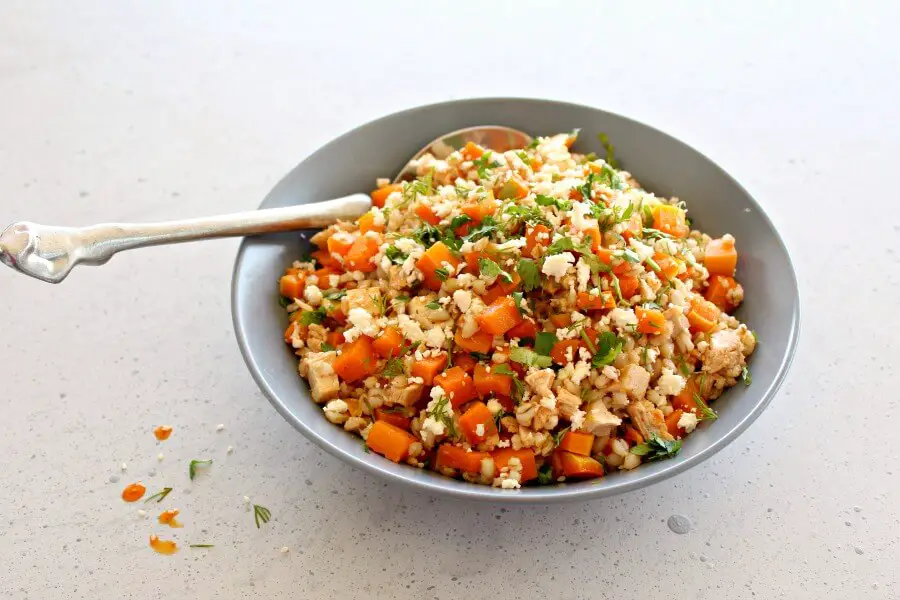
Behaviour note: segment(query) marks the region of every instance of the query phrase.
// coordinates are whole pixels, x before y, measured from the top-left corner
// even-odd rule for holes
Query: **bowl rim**
[[[293,415],[278,397],[263,375],[263,371],[250,350],[246,331],[238,310],[239,298],[237,282],[249,243],[248,237],[242,240],[237,252],[231,278],[231,303],[232,321],[239,348],[248,369],[261,391],[282,416],[308,439],[330,454],[352,466],[391,482],[399,483],[430,494],[502,504],[539,504],[592,499],[617,495],[659,483],[707,460],[741,435],[762,413],[772,401],[786,378],[796,354],[801,324],[801,295],[795,269],[788,248],[769,216],[747,189],[717,163],[692,146],[659,129],[623,115],[593,106],[544,98],[518,97],[475,97],[420,105],[379,117],[353,127],[303,158],[298,165],[354,133],[359,129],[383,121],[452,105],[488,102],[517,102],[525,104],[542,104],[549,103],[575,108],[599,111],[648,129],[696,152],[728,178],[747,198],[774,234],[777,243],[787,259],[792,294],[795,299],[790,320],[787,344],[776,374],[759,399],[742,419],[716,441],[684,460],[668,461],[658,471],[626,481],[611,481],[603,478],[604,485],[544,486],[518,491],[505,490],[474,484],[449,487],[439,479],[402,477],[382,467],[377,460],[369,460],[345,451],[331,443]],[[261,209],[297,166],[278,180],[256,209]]]

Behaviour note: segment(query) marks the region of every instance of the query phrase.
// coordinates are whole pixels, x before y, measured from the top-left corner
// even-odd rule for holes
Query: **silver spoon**
[[[148,246],[186,242],[214,238],[253,235],[325,227],[339,220],[355,220],[371,208],[371,200],[367,194],[360,193],[316,203],[194,219],[146,224],[103,224],[79,228],[48,226],[24,221],[10,224],[0,236],[0,260],[15,270],[49,283],[61,283],[76,264],[102,265],[120,251]],[[424,147],[410,159],[395,179],[394,183],[415,177],[415,161],[427,152],[441,159],[472,142],[499,152],[522,148],[531,143],[531,136],[513,129],[499,126],[479,126],[459,130],[441,136]]]

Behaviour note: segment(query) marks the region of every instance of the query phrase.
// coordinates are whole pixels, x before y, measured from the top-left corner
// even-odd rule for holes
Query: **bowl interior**
[[[734,234],[740,254],[738,277],[745,289],[745,301],[736,315],[758,333],[761,343],[750,361],[754,384],[735,386],[715,403],[719,420],[703,424],[685,441],[681,455],[671,460],[646,464],[633,471],[616,473],[598,481],[507,491],[451,480],[423,470],[395,464],[364,450],[361,440],[326,421],[320,408],[311,401],[307,386],[297,374],[296,359],[281,339],[288,320],[278,301],[276,282],[285,268],[305,251],[305,235],[281,234],[247,238],[240,247],[234,272],[232,298],[234,323],[241,350],[257,383],[280,413],[304,434],[327,451],[369,472],[439,493],[504,502],[534,502],[604,496],[641,487],[668,477],[704,460],[730,442],[759,415],[772,398],[785,375],[794,352],[799,326],[799,300],[795,276],[788,253],[771,223],[746,190],[705,156],[670,136],[638,122],[594,108],[547,100],[479,99],[426,106],[391,115],[359,127],[333,141],[299,164],[265,198],[260,209],[307,203],[371,189],[377,177],[392,177],[416,150],[440,134],[469,126],[491,124],[507,125],[540,136],[582,128],[575,151],[603,153],[595,134],[604,131],[614,144],[622,167],[633,173],[647,190],[685,200],[696,227],[712,235]]]

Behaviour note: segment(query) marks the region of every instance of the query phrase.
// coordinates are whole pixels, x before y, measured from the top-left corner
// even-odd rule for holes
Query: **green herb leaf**
[[[595,173],[591,172],[587,176],[583,185],[577,188],[580,192],[584,201],[591,201],[593,192],[593,183],[595,179]]]
[[[473,219],[467,215],[462,214],[453,218],[447,228],[451,231],[454,231],[460,227],[472,221]]]
[[[261,528],[260,522],[264,524],[270,520],[271,516],[271,512],[265,507],[255,504],[253,506],[255,523],[258,529]]]
[[[571,209],[572,203],[568,200],[557,199],[543,194],[537,194],[534,201],[540,206],[553,206],[562,211],[567,211]]]
[[[480,257],[478,260],[478,264],[481,274],[487,277],[498,277],[503,272],[499,265],[494,261],[488,258]]]
[[[492,155],[492,151],[488,150],[480,157],[474,160],[473,165],[476,169],[479,178],[483,180],[489,177],[489,172],[490,170],[501,166],[499,162],[491,160]]]
[[[542,355],[530,349],[522,347],[516,347],[511,350],[509,357],[510,360],[529,366],[533,366],[541,368],[549,367],[552,363],[551,357]]]
[[[671,235],[656,229],[644,227],[642,230],[642,234],[644,238],[649,239],[675,239]],[[650,218],[652,219],[652,213]]]
[[[603,165],[601,168],[601,172],[594,178],[597,182],[612,189],[619,190],[624,189],[624,183],[616,171],[611,167],[607,165]]]
[[[164,487],[163,490],[145,499],[144,503],[149,503],[150,501],[155,499],[157,503],[161,502],[171,492],[173,488],[169,487]]]
[[[326,313],[323,307],[312,311],[302,311],[299,322],[303,325],[320,324],[325,320]]]
[[[623,340],[610,331],[606,331],[599,334],[596,341],[596,352],[593,357],[592,362],[592,367],[597,368],[612,364],[621,351],[624,344]]]
[[[548,332],[540,332],[536,334],[534,349],[537,353],[543,356],[549,356],[552,349],[559,341],[555,334]]]
[[[683,356],[679,355],[678,358],[678,367],[679,371],[684,377],[688,377],[690,375],[691,371],[685,360]]]
[[[282,308],[286,308],[291,304],[293,303],[293,300],[284,296],[280,296],[279,299],[279,303]]]
[[[320,352],[326,352],[335,351],[336,349],[334,346],[326,342],[322,342],[320,348]]]
[[[523,288],[527,293],[541,287],[541,281],[540,272],[535,262],[531,259],[521,258],[518,263],[516,269],[522,281]]]
[[[431,411],[426,411],[426,415],[431,417],[444,425],[447,435],[451,438],[456,438],[457,434],[451,408],[448,407],[449,401],[449,396],[440,396]]]
[[[207,460],[194,460],[190,461],[189,466],[189,477],[191,481],[195,478],[196,472],[197,467],[202,466],[207,466],[212,464],[212,458]]]
[[[385,256],[394,264],[403,264],[408,257],[408,256],[401,251],[396,245],[391,245],[386,248],[385,252]]]
[[[657,436],[653,436],[647,442],[635,446],[631,449],[631,453],[643,457],[645,461],[651,461],[671,458],[677,455],[680,450],[682,445],[681,440],[666,440]]]
[[[552,468],[551,463],[547,462],[542,465],[538,471],[538,483],[542,485],[547,485],[553,482],[552,472]]]
[[[640,257],[632,250],[627,248],[621,251],[621,256],[628,262],[634,264],[641,263]]]
[[[760,344],[760,340],[755,330],[751,330],[751,334],[753,337],[756,344]]]
[[[449,276],[449,271],[445,268],[442,267],[435,269],[435,274],[437,278],[441,281],[446,281]]]
[[[486,216],[478,226],[470,230],[469,234],[463,237],[463,240],[467,242],[474,242],[484,237],[490,237],[490,235],[498,229],[498,225],[494,218],[490,216]]]
[[[523,302],[523,292],[514,292],[512,295],[517,309],[520,314],[524,314],[525,312],[522,304]]]
[[[415,240],[424,247],[428,248],[442,239],[443,233],[441,230],[434,226],[426,223],[409,233],[409,236]]]
[[[598,134],[598,138],[605,151],[605,162],[614,168],[618,169],[618,163],[615,157],[615,151],[614,146],[610,143],[607,135],[602,132]]]
[[[611,283],[617,298],[617,303],[625,302],[623,298],[618,277],[613,274]]]
[[[566,433],[569,431],[570,427],[566,427],[553,434],[553,438],[555,447],[559,446]]]
[[[330,290],[325,293],[324,296],[326,299],[334,301],[334,300],[338,300],[342,298],[346,295],[346,290]]]
[[[628,221],[633,213],[634,207],[633,203],[630,200],[629,203],[625,210],[620,217],[621,221]]]
[[[584,328],[585,327],[581,327],[579,331],[581,337],[587,346],[588,350],[593,354],[596,353],[596,349],[591,341],[588,336]]]
[[[529,150],[536,149],[540,143],[540,142],[539,138],[533,138],[531,142],[526,146],[526,150]]]
[[[717,413],[712,409],[707,404],[699,393],[694,393],[693,399],[698,409],[698,419],[702,421],[705,420],[716,420],[718,417]]]
[[[741,376],[742,380],[747,386],[751,385],[752,381],[752,376],[748,368],[745,365],[742,369]]]
[[[475,352],[469,352],[470,356],[477,360],[478,361],[485,361],[490,359],[492,355],[483,353]]]
[[[212,544],[190,544],[189,547],[192,548],[211,548],[215,546]]]
[[[547,248],[547,255],[553,255],[558,254],[563,252],[575,250],[575,245],[572,239],[566,236],[561,236],[550,244]]]
[[[433,301],[424,306],[430,310],[437,310],[441,308],[441,306],[437,301]]]

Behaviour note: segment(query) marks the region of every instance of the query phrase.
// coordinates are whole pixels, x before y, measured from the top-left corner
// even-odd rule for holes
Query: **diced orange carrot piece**
[[[595,226],[591,226],[583,230],[584,239],[591,238],[591,248],[594,253],[596,253],[601,249],[602,236],[599,227]]]
[[[550,355],[551,359],[558,364],[565,365],[573,360],[577,359],[578,354],[578,350],[581,344],[580,339],[571,339],[557,342],[551,350]],[[571,360],[569,357],[571,351]]]
[[[467,252],[463,255],[467,266],[468,272],[474,275],[480,274],[480,269],[479,260],[482,258],[493,260],[495,260],[496,254],[492,249],[489,248],[484,250]]]
[[[699,395],[699,387],[694,377],[691,377],[679,393],[672,398],[671,403],[674,409],[697,414],[698,406],[694,397],[695,395]]]
[[[506,396],[510,396],[512,388],[512,377],[508,375],[494,373],[488,371],[485,365],[480,363],[475,366],[474,375],[474,383],[477,393],[480,398],[486,398],[492,394]]]
[[[720,312],[716,306],[707,300],[701,299],[695,299],[692,303],[687,315],[691,331],[698,332],[709,332],[713,330],[717,324]]]
[[[665,421],[668,432],[674,437],[682,437],[686,431],[679,427],[678,423],[681,417],[684,414],[682,409],[676,409],[665,418]]]
[[[685,213],[683,209],[673,205],[660,204],[652,208],[651,211],[653,218],[653,228],[675,237],[684,237],[689,233],[689,229],[686,224]]]
[[[619,276],[619,286],[623,299],[627,300],[637,294],[640,288],[640,283],[637,277],[631,276]]]
[[[629,425],[626,425],[624,439],[629,442],[633,445],[643,444],[644,440],[643,436],[633,427]]]
[[[402,184],[391,184],[378,188],[370,193],[373,205],[380,208],[384,207],[386,201],[389,195],[395,191],[402,191]]]
[[[461,152],[463,158],[470,161],[475,160],[479,158],[484,155],[485,150],[480,146],[470,141],[466,143],[466,144],[460,152]]]
[[[376,266],[371,260],[378,252],[380,243],[379,239],[368,235],[361,235],[353,244],[346,254],[345,263],[348,270],[353,271],[370,272],[375,270]]]
[[[613,251],[611,249],[603,247],[598,247],[594,252],[601,261],[602,262],[609,266],[612,266]]]
[[[526,229],[526,246],[525,244],[523,255],[527,257],[534,257],[533,251],[537,246],[546,247],[550,244],[552,235],[549,228],[541,223]]]
[[[709,241],[705,249],[705,253],[704,264],[710,274],[733,276],[737,264],[738,256],[733,239],[721,238]]]
[[[330,344],[332,347],[336,348],[345,342],[344,336],[342,332],[336,331],[328,331],[326,334],[326,343]]]
[[[576,296],[576,307],[582,310],[599,310],[615,308],[615,300],[611,292],[603,291],[596,295],[593,295],[587,292],[578,292]]]
[[[665,321],[663,313],[659,310],[645,308],[637,305],[635,312],[638,320],[637,331],[649,335],[656,335],[662,332]]]
[[[385,228],[385,224],[377,225],[375,223],[375,214],[370,211],[362,215],[358,221],[360,233],[364,234],[369,231],[384,232]]]
[[[521,480],[523,483],[531,480],[537,477],[537,470],[534,452],[528,449],[515,450],[510,448],[496,450],[491,453],[495,463],[495,472],[499,473],[502,468],[509,466],[510,459],[514,458],[518,458],[522,466],[521,473]]]
[[[428,386],[432,385],[435,377],[443,370],[447,363],[448,359],[447,353],[443,352],[435,356],[422,358],[421,360],[417,359],[413,364],[411,371],[412,376],[417,377],[421,377],[424,381],[424,385]]]
[[[681,261],[669,255],[661,253],[655,253],[653,259],[660,268],[662,276],[667,280],[671,280],[675,278],[680,268]]]
[[[492,413],[483,402],[472,402],[468,409],[459,417],[459,425],[469,444],[474,446],[498,434]]]
[[[393,356],[399,356],[403,345],[404,339],[402,334],[395,327],[386,327],[383,331],[373,342],[373,347],[379,356],[386,358]]]
[[[561,327],[568,327],[572,322],[571,317],[571,313],[567,313],[563,314],[552,314],[549,318],[552,324],[558,328]]]
[[[327,249],[330,254],[337,254],[343,256],[345,256],[353,245],[354,241],[353,237],[348,234],[335,234],[328,238],[327,243]]]
[[[481,354],[485,354],[489,352],[493,344],[493,335],[482,331],[478,331],[469,338],[462,337],[461,329],[457,329],[454,339],[456,346],[468,352],[476,352]]]
[[[529,318],[530,319],[525,319],[517,325],[508,330],[505,335],[508,339],[512,339],[516,338],[520,339],[529,338],[535,338],[537,331],[537,326],[535,322]]]
[[[442,444],[438,449],[436,456],[436,466],[439,470],[442,467],[447,467],[470,473],[477,473],[481,471],[482,460],[490,457],[490,453],[484,452],[468,451],[462,448],[448,444]]]
[[[440,218],[434,213],[430,206],[421,203],[415,207],[415,214],[422,220],[432,225],[436,225],[440,222]]]
[[[410,445],[417,440],[409,433],[383,420],[377,420],[373,423],[366,440],[366,445],[373,451],[398,464],[408,456]]]
[[[411,422],[411,418],[398,410],[388,410],[382,407],[377,407],[374,412],[375,418],[378,421],[383,421],[403,430],[408,430]]]
[[[367,336],[360,336],[352,342],[344,344],[340,347],[340,352],[331,366],[341,379],[347,382],[353,382],[373,374],[376,369],[376,360],[372,343],[372,339]]]
[[[524,198],[528,195],[529,191],[527,184],[517,177],[511,177],[501,186],[497,192],[497,197],[502,200],[511,199],[520,199]]]
[[[712,275],[709,280],[709,284],[705,294],[705,298],[714,304],[720,309],[724,311],[730,310],[734,307],[733,303],[729,300],[729,292],[736,287],[736,283],[733,277],[718,275]]]
[[[311,257],[317,261],[323,268],[338,269],[342,269],[341,263],[331,255],[327,249],[320,249],[311,253]]]
[[[590,457],[559,450],[553,454],[558,456],[559,465],[563,475],[568,478],[583,479],[601,477],[605,473],[602,464],[598,461]]]
[[[594,440],[596,435],[590,433],[573,431],[569,430],[560,441],[559,449],[576,454],[586,456],[590,456]]]
[[[296,274],[282,276],[279,282],[279,289],[282,296],[293,299],[294,298],[302,298],[305,280],[305,275]]]
[[[476,363],[477,365],[477,360],[467,353],[463,352],[459,352],[453,355],[453,364],[459,367],[469,374],[473,374]]]
[[[513,298],[509,296],[505,296],[495,300],[489,305],[476,318],[479,326],[482,331],[495,335],[502,335],[508,330],[522,322],[522,317],[517,307]]]
[[[633,238],[642,238],[643,224],[642,217],[638,214],[634,212],[629,219],[625,229],[623,230],[622,234],[626,241],[630,241]]]
[[[424,274],[424,283],[426,287],[432,290],[439,290],[442,284],[443,279],[437,274],[438,269],[445,269],[444,263],[448,263],[455,269],[459,262],[457,258],[453,256],[449,248],[442,242],[438,241],[425,251],[423,255],[416,261],[416,267]]]
[[[477,203],[467,204],[461,207],[461,211],[472,219],[474,223],[478,224],[486,217],[492,215],[496,212],[498,203],[495,200],[489,199]]]
[[[494,284],[487,289],[485,293],[481,296],[481,300],[487,305],[489,305],[498,299],[507,295],[498,284]]]
[[[457,365],[434,377],[433,384],[442,388],[449,397],[451,405],[455,408],[473,400],[476,396],[476,392],[473,378],[461,367]]]

